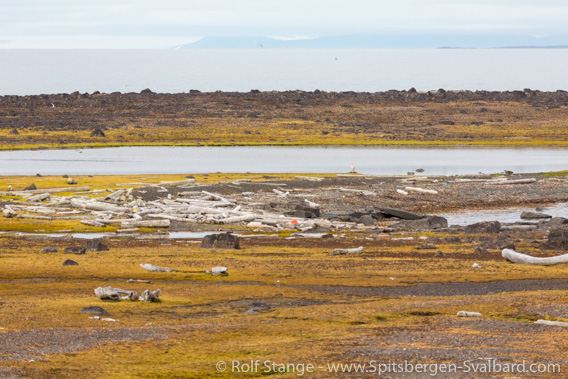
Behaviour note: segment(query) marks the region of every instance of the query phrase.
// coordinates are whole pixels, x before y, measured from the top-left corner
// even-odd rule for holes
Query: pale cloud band
[[[348,34],[429,34],[512,34],[543,37],[568,34],[568,26],[565,16],[568,12],[568,2],[561,0],[404,0],[393,1],[351,0],[278,0],[164,0],[160,1],[138,0],[102,0],[92,1],[70,0],[5,0],[0,3],[0,48],[163,48],[191,42],[201,37],[211,35],[276,36],[283,38],[311,37]]]

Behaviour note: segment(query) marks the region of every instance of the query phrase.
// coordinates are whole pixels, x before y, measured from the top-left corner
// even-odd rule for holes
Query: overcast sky
[[[351,34],[463,36],[470,45],[478,35],[482,39],[488,36],[507,36],[526,37],[528,41],[543,40],[568,45],[568,1],[564,0],[376,0],[137,0],[0,0],[0,48],[166,48],[191,42],[205,36],[269,36],[283,38],[300,38]]]

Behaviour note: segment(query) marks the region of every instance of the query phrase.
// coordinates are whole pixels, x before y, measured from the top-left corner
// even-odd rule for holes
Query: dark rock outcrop
[[[91,239],[93,240],[88,240],[86,244],[86,250],[89,251],[108,251],[109,249],[102,241],[101,239]]]
[[[420,219],[414,220],[409,220],[403,221],[392,226],[394,228],[405,230],[422,230],[443,229],[448,227],[447,219],[439,216],[429,216]]]
[[[550,231],[548,235],[547,241],[540,243],[540,250],[568,250],[568,228],[566,229],[555,229]]]
[[[33,183],[31,184],[25,188],[24,187],[24,191],[33,190],[37,190],[37,188],[35,184],[36,183]]]
[[[496,221],[484,221],[486,222],[481,222],[469,225],[464,228],[465,233],[472,234],[498,234],[501,230],[501,226],[500,222]]]
[[[239,238],[229,233],[220,233],[218,234],[212,234],[206,236],[202,239],[201,248],[207,248],[230,249],[239,249],[240,247]]]

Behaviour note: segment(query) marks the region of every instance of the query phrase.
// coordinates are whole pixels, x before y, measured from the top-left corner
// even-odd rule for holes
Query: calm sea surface
[[[455,89],[482,90],[511,90],[527,88],[551,91],[559,89],[568,90],[568,49],[449,50],[439,49],[367,49],[357,50],[341,49],[329,50],[231,49],[225,50],[0,50],[0,95],[15,95],[81,92],[138,92],[146,88],[159,92],[186,92],[192,89],[207,91],[291,90],[360,91],[371,92],[414,87],[418,90]]]
[[[348,173],[352,163],[358,172],[368,174],[402,175],[420,168],[424,169],[426,174],[440,174],[445,175],[483,172],[494,173],[510,170],[518,173],[568,170],[568,149],[562,148],[442,148],[370,147],[271,147],[263,146],[207,147],[153,147],[149,146],[74,150],[0,151],[0,175],[56,175],[159,174],[184,174],[222,172],[281,173]]]

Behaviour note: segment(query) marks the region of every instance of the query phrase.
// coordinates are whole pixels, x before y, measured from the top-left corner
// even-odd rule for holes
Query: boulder
[[[459,237],[455,236],[451,236],[444,239],[444,242],[447,243],[461,243],[461,241]]]
[[[368,226],[374,225],[375,221],[375,219],[370,215],[363,215],[363,216],[359,218],[359,223]]]
[[[385,207],[379,207],[378,209],[383,213],[388,215],[392,217],[395,217],[407,220],[416,220],[424,218],[425,216],[423,215],[407,211],[402,209]]]
[[[102,241],[101,239],[91,239],[93,240],[88,240],[86,244],[86,250],[89,251],[108,251],[109,249]]]
[[[547,241],[540,243],[540,250],[568,250],[568,229],[554,229],[549,232],[548,236]]]
[[[37,188],[35,184],[36,183],[33,183],[23,189],[24,191],[33,190],[37,190]]]
[[[472,234],[498,234],[501,230],[501,226],[500,222],[496,221],[484,221],[486,222],[481,222],[469,225],[464,228],[465,233]]]
[[[489,253],[486,248],[487,247],[481,246],[477,246],[474,251],[474,254],[489,254]]]
[[[85,254],[86,250],[86,248],[81,246],[75,246],[73,247],[67,247],[64,249],[64,253],[67,254],[73,254],[80,255]]]
[[[81,314],[90,314],[98,316],[108,316],[109,314],[106,310],[101,307],[97,306],[89,306],[91,307],[86,307],[82,308],[79,312]]]
[[[79,265],[78,263],[72,260],[68,259],[64,261],[62,266],[75,266]]]
[[[8,134],[13,135],[19,135],[19,133],[17,129],[15,128],[11,130]]]
[[[240,249],[239,242],[239,238],[233,235],[229,233],[223,233],[207,235],[202,239],[201,248],[207,248],[230,249]]]
[[[552,216],[550,215],[538,212],[525,211],[524,213],[523,211],[520,217],[522,219],[543,219],[552,218]]]
[[[17,212],[11,209],[4,209],[2,213],[5,218],[12,218],[17,216]]]
[[[95,128],[90,134],[90,137],[106,137],[105,133],[99,128]]]
[[[420,230],[427,230],[447,228],[448,224],[447,219],[439,216],[430,216],[415,220],[409,220],[398,223],[392,226],[401,229]]]
[[[58,250],[58,248],[53,246],[46,246],[48,247],[44,247],[41,249],[41,253],[56,253]]]

